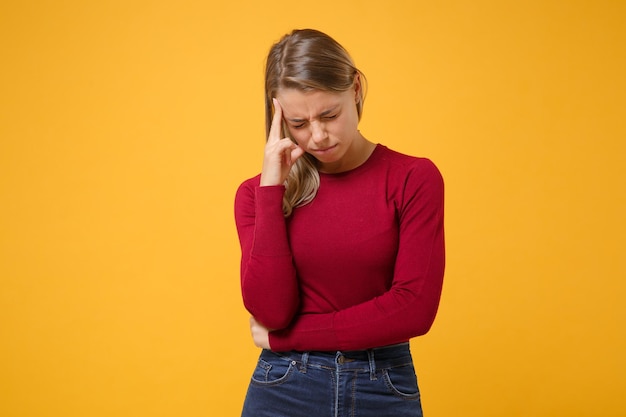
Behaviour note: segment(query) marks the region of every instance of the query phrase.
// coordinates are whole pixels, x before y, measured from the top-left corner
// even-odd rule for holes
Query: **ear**
[[[362,93],[362,87],[360,73],[357,72],[354,79],[355,100],[356,104],[360,101]]]

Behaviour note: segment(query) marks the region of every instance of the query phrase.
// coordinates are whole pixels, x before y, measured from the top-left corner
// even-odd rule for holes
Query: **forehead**
[[[277,92],[276,97],[280,104],[286,117],[311,117],[332,109],[341,105],[345,99],[346,92],[333,92],[317,90],[313,90],[304,92],[299,90],[291,89],[282,89]]]

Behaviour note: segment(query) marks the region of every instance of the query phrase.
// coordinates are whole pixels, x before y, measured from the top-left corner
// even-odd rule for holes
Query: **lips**
[[[335,148],[337,146],[336,144],[325,148],[316,149],[312,149],[311,152],[316,153],[325,153]]]

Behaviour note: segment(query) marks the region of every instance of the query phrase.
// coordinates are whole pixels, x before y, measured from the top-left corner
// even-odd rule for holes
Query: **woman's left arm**
[[[380,296],[360,304],[331,313],[298,315],[288,328],[268,333],[271,349],[278,351],[291,350],[351,350],[372,348],[402,342],[424,334],[431,328],[437,312],[442,288],[445,262],[444,229],[444,191],[443,180],[439,171],[431,161],[407,177],[399,220],[399,245],[392,284],[389,290]]]

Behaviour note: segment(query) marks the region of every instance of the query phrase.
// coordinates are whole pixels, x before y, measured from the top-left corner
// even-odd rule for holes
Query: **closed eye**
[[[300,119],[290,119],[290,127],[294,129],[300,129],[305,127],[307,123],[307,122]],[[334,114],[323,114],[320,116],[322,120],[327,120],[327,121],[335,119],[339,116],[339,112]]]

